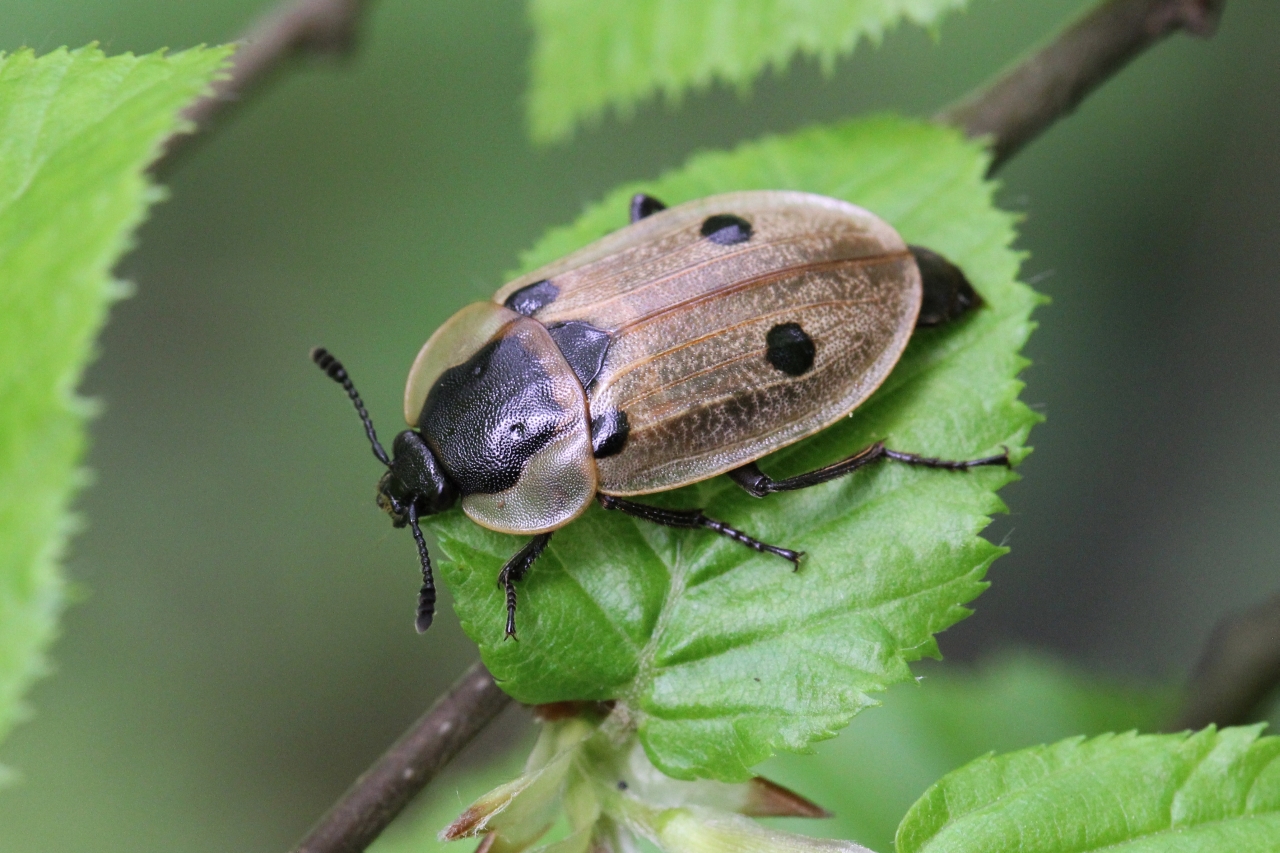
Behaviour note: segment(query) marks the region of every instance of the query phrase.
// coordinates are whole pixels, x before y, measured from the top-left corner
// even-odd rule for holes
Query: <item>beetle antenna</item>
[[[414,537],[419,553],[422,570],[423,584],[419,593],[415,627],[418,633],[424,633],[430,626],[433,620],[435,605],[437,597],[428,550],[418,522],[418,516],[415,504],[410,501],[408,509],[408,522]]]
[[[339,360],[322,347],[314,347],[310,354],[312,360],[333,380],[342,386],[351,400],[361,420],[375,456],[384,466],[391,467],[391,461],[378,439],[370,417],[345,368]]]

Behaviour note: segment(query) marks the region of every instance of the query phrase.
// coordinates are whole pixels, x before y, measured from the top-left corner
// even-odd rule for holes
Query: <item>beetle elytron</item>
[[[965,461],[947,461],[891,450],[879,442],[827,467],[786,479],[773,480],[756,466],[757,459],[835,423],[867,399],[897,363],[915,327],[942,324],[981,302],[960,270],[932,251],[907,245],[889,224],[857,206],[826,197],[790,191],[751,191],[713,196],[670,208],[642,193],[631,201],[631,225],[502,287],[490,301],[471,304],[454,315],[422,347],[409,373],[403,404],[409,428],[397,435],[389,458],[343,365],[321,348],[311,356],[351,397],[378,460],[388,469],[378,483],[377,502],[397,527],[409,526],[418,545],[423,578],[415,625],[424,632],[433,619],[436,594],[419,516],[443,511],[458,501],[471,520],[496,531],[534,535],[503,567],[498,580],[507,597],[506,636],[515,636],[516,583],[526,574],[555,531],[583,513],[592,501],[647,521],[678,528],[705,528],[798,565],[802,553],[760,541],[696,510],[668,510],[628,499],[725,474],[755,497],[817,485],[882,459],[951,470],[1010,463],[1007,454]]]

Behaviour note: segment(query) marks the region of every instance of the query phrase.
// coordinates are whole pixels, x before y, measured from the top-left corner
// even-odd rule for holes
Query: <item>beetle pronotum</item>
[[[757,468],[757,459],[833,424],[867,399],[897,363],[914,328],[948,321],[981,302],[960,270],[935,252],[907,245],[891,226],[858,206],[826,197],[791,191],[751,191],[712,196],[668,209],[649,195],[634,196],[630,225],[502,287],[489,302],[472,303],[450,318],[422,347],[409,373],[403,404],[409,428],[397,435],[389,458],[343,365],[323,349],[312,350],[314,361],[347,390],[384,472],[378,486],[378,503],[397,527],[410,526],[419,550],[423,578],[416,623],[419,632],[431,625],[436,597],[429,555],[417,519],[460,504],[474,522],[498,531],[534,536],[505,564],[498,579],[507,597],[506,636],[515,637],[516,589],[555,531],[578,517],[593,502],[660,525],[705,528],[798,565],[802,553],[760,541],[696,510],[669,510],[629,499],[725,474],[755,497],[822,484],[880,459],[951,470],[1010,463],[1007,454],[954,462],[891,450],[879,441],[832,465],[777,481]]]

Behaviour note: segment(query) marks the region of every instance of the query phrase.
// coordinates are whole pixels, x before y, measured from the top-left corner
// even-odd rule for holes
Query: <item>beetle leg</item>
[[[919,466],[949,470],[968,470],[975,467],[999,465],[1008,468],[1013,468],[1007,447],[1000,454],[969,460],[954,461],[922,456],[915,454],[897,451],[885,448],[883,452],[885,457],[891,460]]]
[[[517,602],[515,583],[523,579],[532,565],[544,550],[552,534],[547,532],[535,536],[505,564],[498,577],[498,585],[506,591],[507,619],[505,633],[505,638],[516,639],[515,617]]]
[[[757,551],[774,554],[790,561],[797,570],[803,553],[765,543],[720,521],[707,517],[700,509],[688,510],[672,510],[635,502],[604,494],[597,494],[600,504],[607,510],[617,510],[631,516],[662,525],[677,528],[703,528],[716,532]]]
[[[764,474],[754,462],[728,472],[728,476],[751,495],[760,497],[777,492],[797,490],[824,483],[848,474],[874,462],[885,460],[932,468],[963,471],[975,467],[997,465],[1012,467],[1007,448],[1001,454],[970,460],[951,461],[892,450],[885,447],[883,442],[877,442],[847,458],[819,469],[785,479],[775,480]]]
[[[414,537],[419,553],[422,571],[423,583],[419,593],[415,626],[418,633],[424,633],[430,626],[433,620],[436,600],[436,593],[428,550],[418,522],[418,517],[415,501],[410,500],[408,508],[408,522]]]

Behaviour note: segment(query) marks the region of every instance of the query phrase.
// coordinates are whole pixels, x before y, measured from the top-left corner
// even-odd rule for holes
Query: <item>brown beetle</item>
[[[941,460],[888,449],[879,442],[827,467],[778,481],[762,473],[755,461],[841,419],[869,397],[897,363],[915,327],[942,323],[981,303],[961,271],[936,253],[906,244],[892,227],[866,210],[837,199],[791,191],[749,191],[713,196],[667,209],[651,196],[637,195],[631,203],[631,225],[502,287],[490,302],[474,303],[455,314],[424,344],[410,371],[404,398],[407,424],[388,457],[343,366],[322,348],[312,358],[348,391],[377,457],[388,469],[378,485],[378,502],[398,527],[409,525],[419,548],[424,583],[419,598],[417,628],[425,631],[434,615],[435,588],[418,516],[442,511],[459,501],[470,519],[493,530],[534,536],[504,567],[499,578],[507,594],[507,636],[515,636],[516,583],[524,576],[556,530],[579,516],[593,502],[661,525],[705,528],[798,565],[802,553],[760,541],[696,510],[668,510],[627,499],[726,474],[755,497],[817,485],[882,459],[953,470],[1009,463],[1007,453],[968,461]]]

